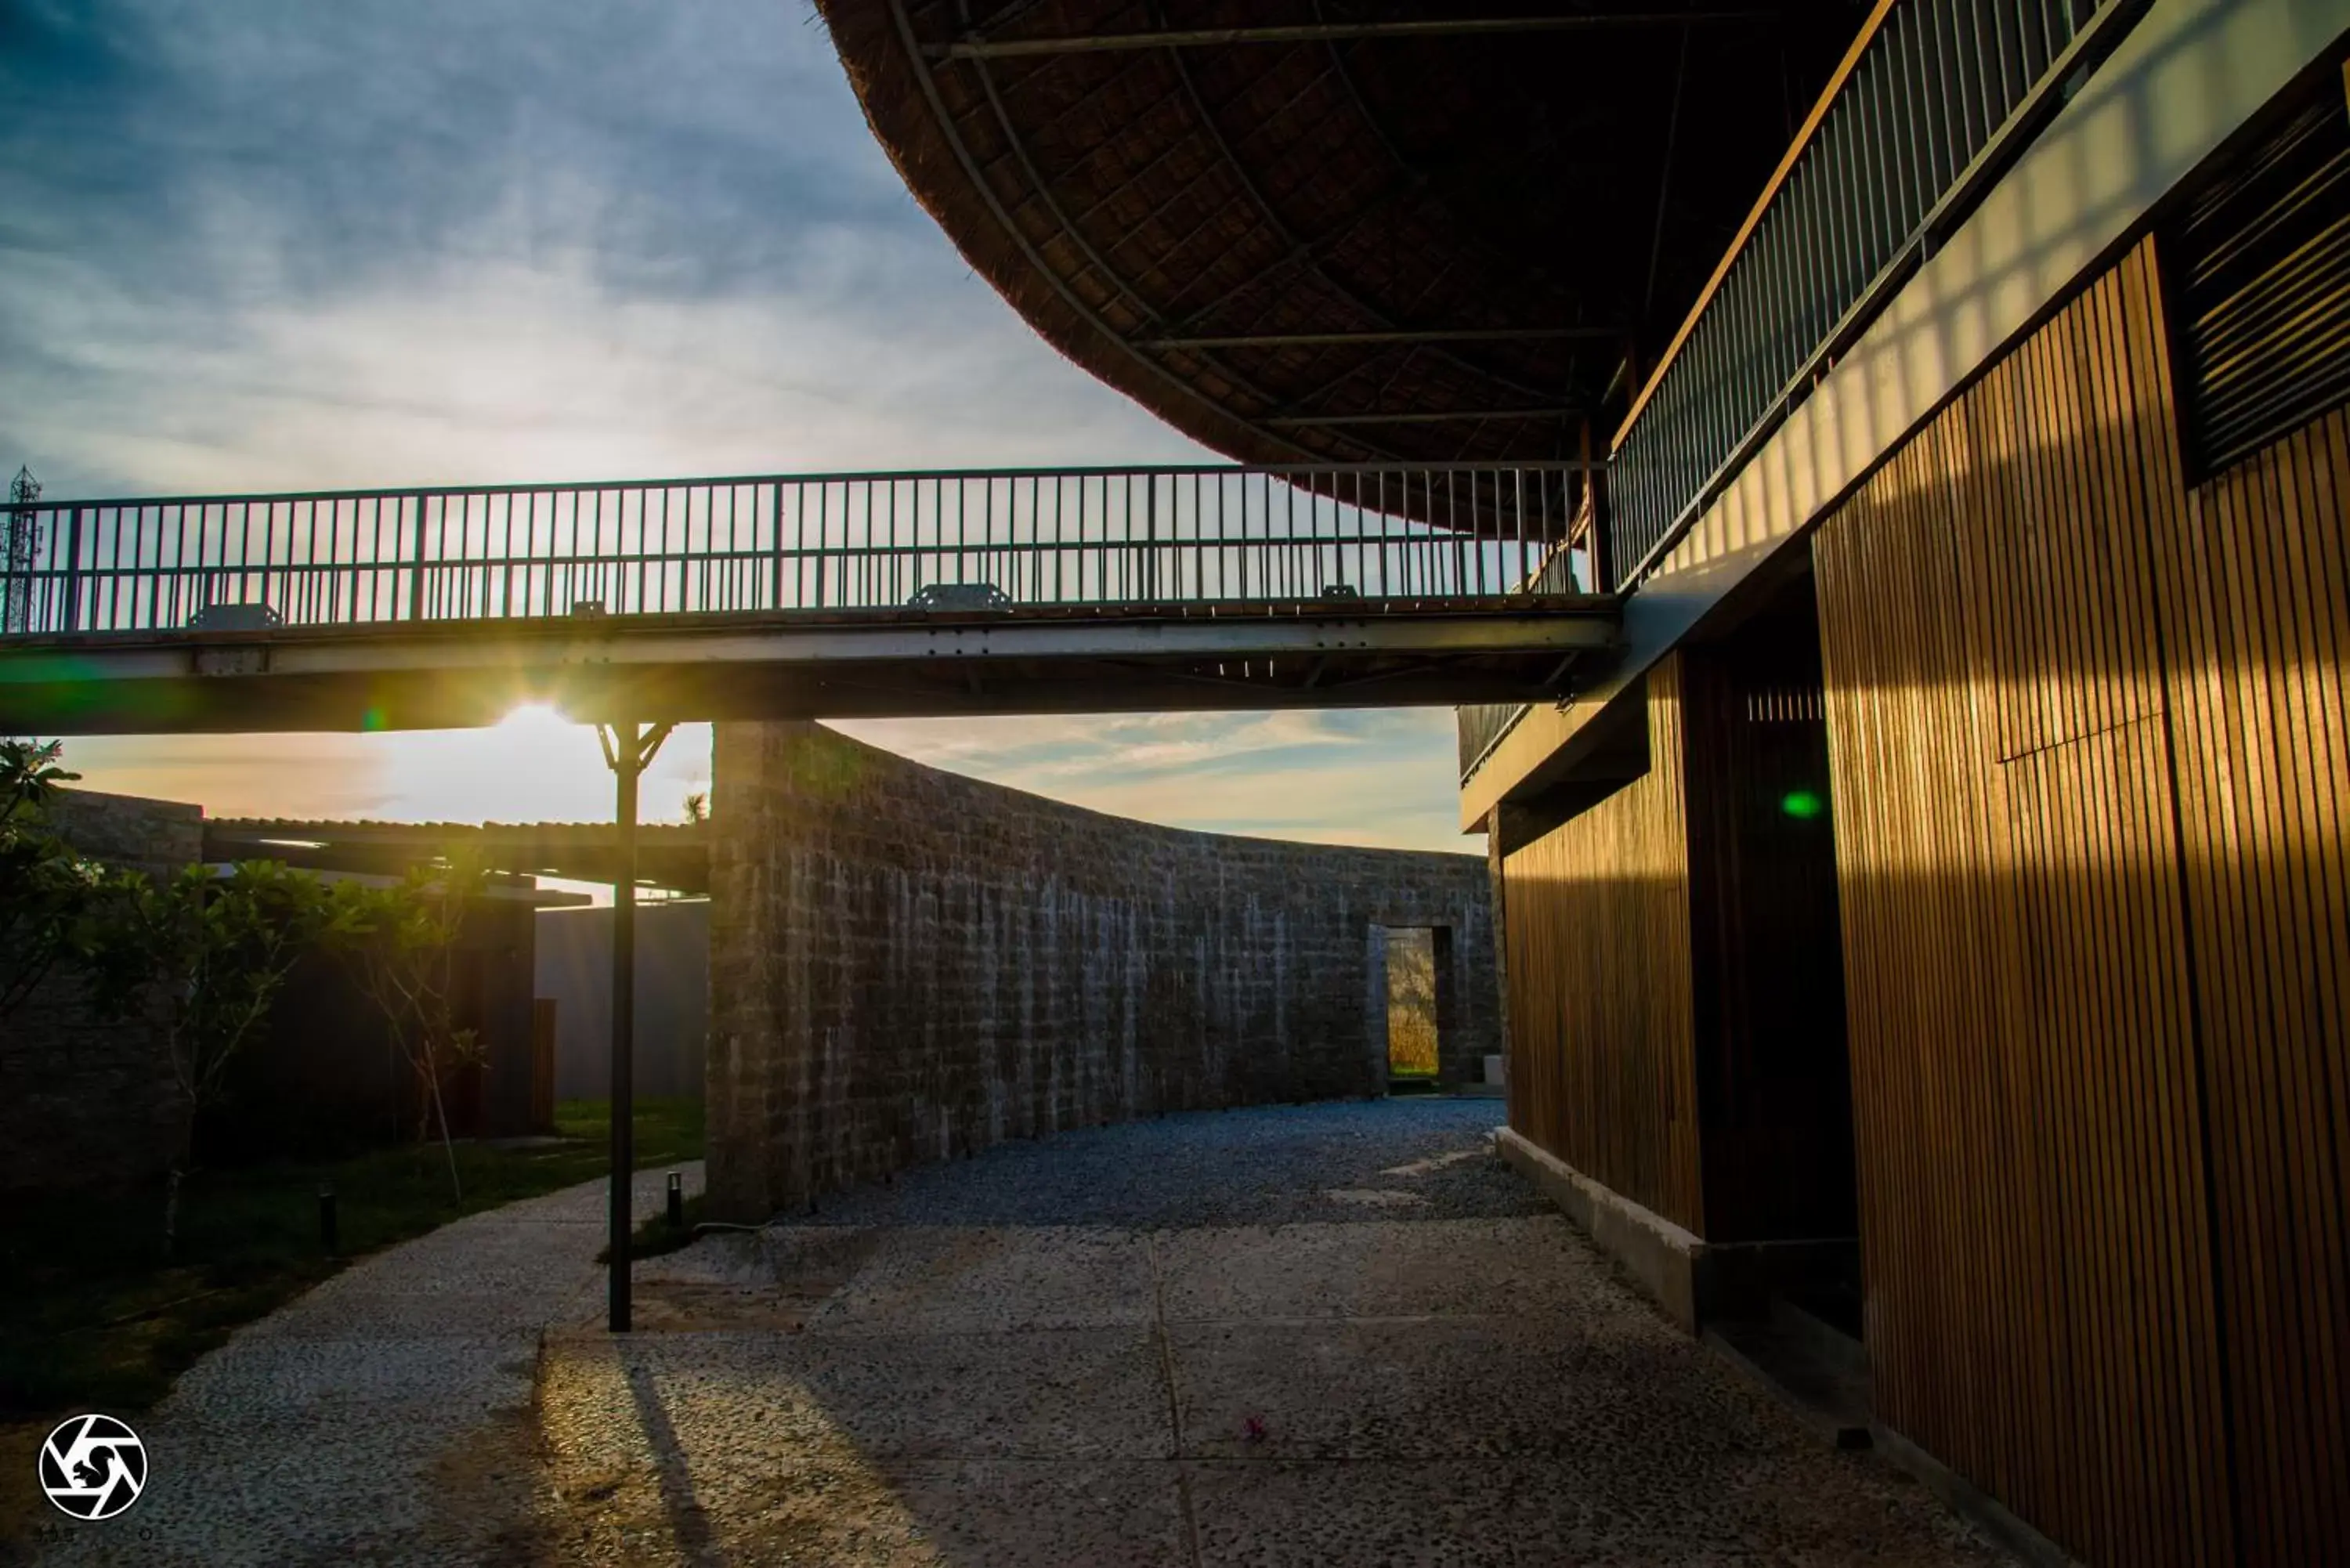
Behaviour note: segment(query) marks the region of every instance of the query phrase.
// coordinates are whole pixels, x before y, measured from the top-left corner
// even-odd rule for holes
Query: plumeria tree
[[[454,1001],[456,950],[467,909],[481,895],[487,878],[478,866],[460,863],[414,868],[402,882],[388,888],[347,881],[334,888],[334,928],[338,943],[350,960],[360,986],[384,1015],[396,1044],[420,1085],[418,1140],[426,1141],[437,1119],[454,1197],[462,1199],[462,1186],[442,1088],[443,1079],[461,1067],[481,1062],[484,1054],[476,1031],[459,1025]]]
[[[80,774],[65,770],[61,762],[63,744],[61,741],[40,742],[15,738],[0,740],[0,822],[15,823],[20,816],[35,815],[61,784],[79,781]]]
[[[88,944],[100,1004],[120,1012],[148,1005],[160,1008],[180,1113],[173,1143],[164,1218],[164,1251],[169,1257],[176,1242],[182,1186],[195,1164],[201,1119],[224,1096],[230,1065],[262,1031],[292,969],[327,936],[340,913],[317,878],[262,860],[226,869],[192,865],[161,883],[124,872],[108,881]]]

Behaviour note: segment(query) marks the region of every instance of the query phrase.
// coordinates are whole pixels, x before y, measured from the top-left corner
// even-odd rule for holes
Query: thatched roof
[[[870,122],[913,192],[981,274],[1063,353],[1211,447],[1244,461],[1521,461],[1576,456],[1586,430],[1600,443],[1650,357],[1668,342],[1864,16],[1858,0],[1606,0],[1606,4],[1319,4],[1313,0],[816,0]],[[1404,35],[1391,26],[1463,16],[1501,23],[1549,18],[1549,25]],[[1299,36],[1173,46],[1170,31],[1286,28]],[[1036,53],[984,53],[1003,43],[1052,41]],[[1335,36],[1363,23],[1390,31]]]

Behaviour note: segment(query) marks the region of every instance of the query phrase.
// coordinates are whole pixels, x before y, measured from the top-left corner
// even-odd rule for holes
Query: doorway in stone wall
[[[1427,927],[1390,927],[1387,929],[1385,945],[1388,1077],[1392,1086],[1410,1088],[1432,1085],[1440,1074],[1438,981],[1439,930]]]

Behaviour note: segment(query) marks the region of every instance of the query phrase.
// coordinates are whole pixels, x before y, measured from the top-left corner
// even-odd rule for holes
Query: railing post
[[[1585,472],[1589,514],[1588,524],[1594,592],[1606,594],[1617,591],[1611,522],[1607,506],[1606,466],[1596,464]]]
[[[817,517],[818,534],[815,556],[815,607],[821,609],[827,606],[828,588],[829,547],[828,526],[828,485],[820,481],[817,486]]]
[[[1142,556],[1140,578],[1141,597],[1145,602],[1155,602],[1157,587],[1156,558],[1156,475],[1146,472],[1144,476],[1146,490],[1145,520],[1145,548]]]
[[[426,496],[421,493],[414,494],[414,536],[409,609],[409,618],[412,621],[421,621],[423,615],[425,559]]]
[[[768,608],[779,611],[784,608],[784,591],[785,569],[785,551],[782,528],[782,482],[779,478],[774,484],[771,499],[770,514],[774,554],[771,573],[771,601]]]
[[[1578,509],[1589,555],[1593,592],[1601,593],[1612,592],[1612,553],[1608,550],[1602,504],[1606,464],[1595,459],[1592,424],[1586,418],[1580,426],[1577,452],[1582,488]],[[1565,562],[1571,581],[1574,524],[1569,524],[1569,551]],[[1631,363],[1627,348],[1627,366]]]
[[[83,508],[77,506],[70,512],[68,537],[65,586],[65,603],[62,615],[62,630],[69,632],[79,629],[79,547]]]

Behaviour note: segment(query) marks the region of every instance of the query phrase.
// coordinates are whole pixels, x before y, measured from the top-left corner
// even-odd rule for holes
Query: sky
[[[933,466],[1212,461],[1206,452],[1058,357],[974,274],[897,180],[806,0],[242,0],[233,6],[166,0],[0,0],[0,465],[28,464],[50,498]],[[1180,826],[1335,842],[1459,850],[1451,711],[858,722],[837,727],[915,759],[1093,807]],[[491,730],[404,734],[77,739],[68,754],[90,786],[201,802],[213,815],[442,820],[590,819],[609,815],[611,787],[590,732],[536,712]],[[682,727],[645,782],[645,817],[674,820],[710,777],[708,727]]]

